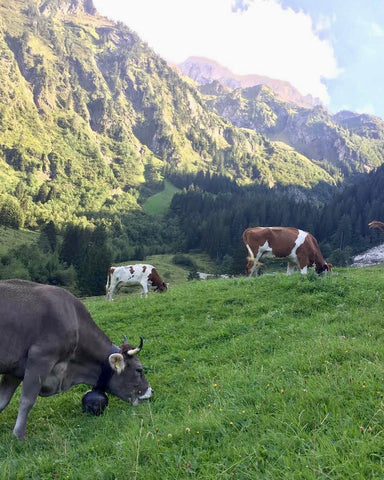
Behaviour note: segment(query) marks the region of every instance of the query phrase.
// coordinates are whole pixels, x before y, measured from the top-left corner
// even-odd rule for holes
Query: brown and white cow
[[[167,284],[162,280],[157,271],[156,268],[148,264],[137,264],[133,265],[116,267],[110,267],[108,271],[106,290],[106,299],[112,302],[114,293],[118,291],[122,286],[141,285],[142,289],[141,295],[147,297],[148,293],[148,286],[155,287],[155,291],[163,292],[167,290]]]
[[[380,221],[372,221],[368,224],[369,228],[377,228],[382,231],[384,232],[384,223]]]
[[[287,274],[291,275],[296,266],[302,274],[306,274],[308,267],[315,265],[318,274],[331,269],[331,264],[327,264],[321,252],[316,239],[309,233],[299,229],[290,227],[254,227],[246,229],[243,233],[243,241],[249,253],[246,271],[248,276],[257,275],[259,271],[260,267],[264,266],[261,260],[269,260],[276,261],[287,260],[288,264],[287,269]]]

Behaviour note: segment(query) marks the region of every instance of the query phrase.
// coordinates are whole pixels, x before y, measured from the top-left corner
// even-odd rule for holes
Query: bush
[[[193,260],[186,256],[182,254],[175,254],[172,259],[172,263],[195,270],[197,270],[197,266],[196,264]]]
[[[0,225],[13,228],[18,229],[22,227],[24,222],[24,218],[23,213],[18,200],[17,199],[7,195],[1,199],[0,208]]]

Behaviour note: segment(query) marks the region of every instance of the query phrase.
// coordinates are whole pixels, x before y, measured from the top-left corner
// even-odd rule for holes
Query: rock
[[[353,260],[352,266],[357,267],[361,267],[375,265],[384,262],[384,244],[380,245],[372,248],[361,254],[354,257]]]

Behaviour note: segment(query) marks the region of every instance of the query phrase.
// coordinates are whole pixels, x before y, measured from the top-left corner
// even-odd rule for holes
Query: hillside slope
[[[264,135],[272,141],[280,141],[286,143],[296,151],[321,167],[339,181],[351,181],[359,174],[369,172],[384,163],[384,122],[375,116],[344,111],[334,115],[321,106],[306,108],[290,102],[282,101],[272,89],[264,85],[259,85],[242,89],[238,88],[233,90],[224,89],[215,82],[200,87],[209,108],[241,128],[249,128]]]
[[[110,394],[108,407],[100,417],[94,417],[81,412],[81,399],[88,386],[81,385],[59,395],[38,399],[29,417],[26,442],[22,444],[11,436],[17,413],[20,388],[0,417],[0,480],[19,478],[39,479],[74,478],[101,479],[133,478],[148,480],[194,478],[203,480],[258,479],[290,480],[305,479],[381,479],[383,470],[381,459],[384,429],[383,394],[384,345],[382,320],[384,279],[383,268],[362,269],[342,269],[324,277],[271,275],[249,280],[244,278],[186,283],[172,287],[164,294],[153,294],[144,300],[138,295],[118,296],[114,302],[106,302],[104,298],[87,298],[86,304],[96,322],[117,345],[125,334],[134,345],[143,337],[144,347],[139,356],[154,393],[152,399],[134,407]]]
[[[112,22],[97,13],[91,0],[0,0],[0,177],[0,194],[16,196],[28,227],[36,227],[50,219],[59,224],[76,218],[81,222],[87,222],[99,216],[108,216],[139,207],[143,185],[147,194],[161,189],[161,181],[173,172],[207,171],[227,175],[242,184],[263,183],[271,186],[293,184],[309,188],[322,182],[333,185],[343,177],[336,171],[287,146],[284,142],[276,142],[248,126],[239,128],[208,109],[196,86],[158,56],[125,25]]]

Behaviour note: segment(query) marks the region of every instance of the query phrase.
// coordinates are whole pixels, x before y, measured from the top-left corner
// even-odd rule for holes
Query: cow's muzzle
[[[153,389],[149,386],[146,391],[142,394],[136,395],[132,397],[131,402],[133,406],[137,406],[139,403],[141,401],[149,399],[153,394]]]

